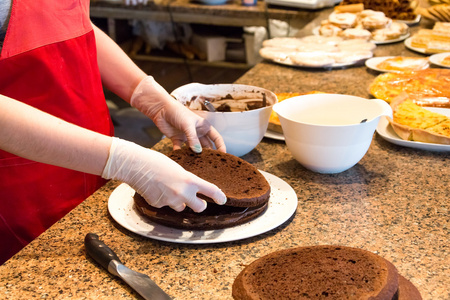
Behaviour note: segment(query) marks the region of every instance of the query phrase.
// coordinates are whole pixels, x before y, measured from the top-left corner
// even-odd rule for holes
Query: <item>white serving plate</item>
[[[444,53],[440,53],[432,55],[429,58],[430,62],[438,66],[446,68],[450,68],[450,66],[449,65],[445,65],[440,62],[445,58],[445,57],[450,56],[450,52],[446,52]]]
[[[382,117],[377,127],[376,131],[381,137],[387,141],[397,145],[418,149],[432,151],[450,151],[450,145],[439,144],[427,143],[413,141],[409,141],[401,139],[395,132],[390,125],[386,117]],[[442,108],[437,108],[427,107],[426,109],[430,110],[430,111],[439,113],[450,117],[450,109]]]
[[[408,37],[404,42],[405,46],[409,49],[416,52],[424,54],[435,54],[438,52],[430,51],[426,50],[428,49],[413,47],[412,44],[412,37]]]
[[[290,185],[281,179],[267,172],[260,171],[268,181],[271,187],[271,191],[268,208],[264,213],[257,218],[247,223],[232,227],[223,229],[202,231],[203,230],[187,230],[175,229],[152,222],[144,218],[135,210],[133,196],[135,192],[131,187],[124,183],[120,185],[111,193],[108,203],[108,208],[109,212],[115,221],[125,228],[135,233],[145,237],[157,240],[169,242],[189,244],[208,244],[235,241],[259,235],[271,230],[279,226],[288,220],[296,211],[298,200],[296,193]]]
[[[283,134],[281,133],[270,130],[267,130],[264,136],[264,137],[269,138],[276,140],[285,141],[285,138]]]
[[[288,66],[304,68],[311,69],[330,69],[339,68],[356,65],[361,63],[365,61],[365,59],[350,62],[342,63],[336,63],[328,65],[318,66],[314,66],[304,65],[296,63],[293,63],[289,58],[282,60],[276,59],[264,58],[279,64]]]
[[[419,13],[414,20],[398,20],[396,19],[392,21],[394,21],[404,23],[408,25],[409,26],[413,26],[419,23],[421,19],[421,15]]]
[[[395,57],[393,56],[384,56],[382,57],[374,57],[367,60],[366,61],[365,63],[366,67],[379,72],[390,72],[387,70],[381,69],[377,67],[379,63],[380,63],[387,59]]]
[[[427,52],[424,48],[420,48],[414,47],[411,45],[412,39],[412,37],[408,38],[404,41],[405,46],[409,49],[416,52],[426,54]]]
[[[382,57],[374,57],[367,60],[366,61],[365,63],[366,67],[379,72],[392,72],[397,73],[395,72],[400,72],[402,71],[391,70],[381,69],[377,67],[380,63],[387,59],[395,57],[396,56],[384,56]],[[429,65],[425,68],[423,69],[425,69],[429,67]]]
[[[400,36],[399,38],[395,39],[387,40],[383,41],[369,40],[372,42],[378,45],[390,44],[402,41],[406,39],[410,36],[410,34],[409,32]]]
[[[409,31],[408,33],[402,35],[399,37],[400,38],[383,41],[369,40],[371,42],[377,45],[390,44],[402,41],[406,39],[410,36],[410,35]],[[318,26],[312,29],[312,33],[319,36],[320,34],[319,32],[320,26]]]

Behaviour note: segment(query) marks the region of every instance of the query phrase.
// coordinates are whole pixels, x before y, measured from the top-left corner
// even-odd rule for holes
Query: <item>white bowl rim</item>
[[[277,101],[277,97],[275,93],[265,88],[252,85],[242,84],[229,83],[209,84],[198,83],[194,82],[195,83],[190,83],[179,87],[172,91],[170,94],[172,96],[178,101],[179,101],[174,94],[175,92],[175,94],[184,88],[186,88],[190,86],[200,85],[205,86],[223,86],[225,87],[230,86],[244,87],[257,89],[261,91],[267,92],[269,94],[274,97],[275,100],[273,104],[268,105],[264,107],[259,108],[245,111],[229,112],[221,112],[217,111],[213,112],[202,110],[198,110],[196,111],[201,112],[209,114],[237,114],[253,112],[253,111],[257,112],[261,110],[268,109],[268,108],[272,109],[274,105],[278,103]]]
[[[369,124],[374,121],[380,118],[382,115],[371,119],[364,122],[356,123],[350,124],[337,125],[325,124],[318,124],[307,122],[299,122],[287,117],[283,117],[283,118],[295,123],[303,125],[319,127],[334,127],[338,128],[343,127],[352,127],[359,126],[365,124]],[[325,95],[323,94],[307,94],[303,95],[300,95],[292,97],[277,103],[274,105],[273,109],[278,116],[281,117],[277,111],[277,107],[284,105],[289,102],[294,102],[290,99],[303,98],[314,98]],[[364,100],[370,101],[377,100],[381,99],[370,99],[362,97],[351,95],[339,94],[335,94],[327,93],[327,95],[336,96],[343,96],[348,97],[353,100],[359,101]]]

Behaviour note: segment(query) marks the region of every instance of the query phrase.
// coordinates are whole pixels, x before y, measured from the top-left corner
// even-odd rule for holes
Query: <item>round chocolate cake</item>
[[[177,150],[170,153],[169,157],[175,161],[188,171],[193,173],[203,179],[216,185],[224,192],[227,197],[227,206],[244,207],[249,207],[258,206],[268,201],[270,193],[270,185],[262,174],[251,164],[240,158],[233,155],[210,149],[205,149],[200,153],[195,153],[188,148]],[[209,202],[214,202],[203,195],[198,195]]]
[[[169,207],[156,208],[151,206],[138,194],[134,194],[134,203],[137,211],[151,221],[170,227],[191,230],[206,230],[221,229],[238,225],[251,221],[261,215],[267,208],[270,195],[270,186],[266,179],[254,166],[240,158],[233,155],[210,149],[203,149],[202,153],[194,153],[188,147],[170,152],[169,157],[178,163],[188,171],[218,186],[227,196],[227,201],[225,205],[216,205],[212,199],[200,194],[197,195],[208,202],[207,208],[202,213],[197,213],[187,207],[181,212],[177,212]]]
[[[400,275],[394,265],[380,256],[362,249],[340,246],[324,245],[318,246],[300,247],[277,251],[259,258],[242,270],[235,280],[232,287],[232,297],[237,300],[262,299],[375,299],[383,300],[406,299],[415,300],[421,299],[420,294],[411,282]]]
[[[187,207],[181,212],[177,212],[169,207],[156,208],[148,204],[143,197],[136,193],[134,196],[134,201],[138,211],[151,221],[170,227],[181,229],[194,230],[208,230],[221,229],[238,225],[245,223],[255,218],[265,211],[269,202],[267,202],[255,207],[234,207],[209,203],[207,207],[203,212],[197,213]]]

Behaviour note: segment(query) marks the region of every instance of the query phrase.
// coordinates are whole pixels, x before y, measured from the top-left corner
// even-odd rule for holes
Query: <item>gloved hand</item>
[[[130,4],[133,5],[137,5],[143,3],[141,4],[146,5],[148,2],[148,0],[124,0],[124,4],[129,6]]]
[[[142,147],[134,143],[117,138],[113,138],[107,162],[102,174],[102,178],[118,180],[126,183],[132,187],[137,192],[146,199],[149,204],[158,208],[165,206],[169,206],[176,211],[182,211],[187,205],[196,212],[202,212],[206,207],[206,202],[195,195],[199,193],[211,198],[218,204],[224,204],[226,201],[226,195],[216,186],[187,171],[178,164],[165,155],[150,149]]]
[[[135,89],[130,100],[130,104],[149,117],[157,126],[163,134],[171,139],[173,144],[174,149],[179,149],[186,140],[192,150],[197,153],[201,152],[202,147],[211,148],[215,145],[216,149],[225,152],[226,150],[225,144],[220,134],[211,125],[208,121],[197,115],[171,96],[150,76],[143,79]]]

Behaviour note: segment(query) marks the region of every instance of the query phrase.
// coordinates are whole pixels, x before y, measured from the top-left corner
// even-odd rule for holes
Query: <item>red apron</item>
[[[18,0],[13,3],[9,24],[0,58],[0,93],[28,104],[70,122],[103,134],[112,135],[113,129],[103,92],[97,62],[94,33],[89,17],[89,0]],[[0,150],[0,264],[9,258],[75,207],[106,182],[100,177],[31,161]]]

